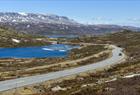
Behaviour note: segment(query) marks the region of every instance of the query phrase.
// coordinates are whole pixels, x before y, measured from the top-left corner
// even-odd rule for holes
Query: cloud
[[[92,18],[90,22],[92,22],[94,24],[111,24],[113,20],[114,19],[102,17],[95,17],[93,18]]]
[[[121,19],[118,18],[114,19],[116,18],[112,18],[98,17],[94,17],[90,19],[85,23],[88,24],[114,24],[118,25],[131,26],[135,26],[140,27],[140,18],[119,18]]]
[[[101,17],[94,17],[96,18],[92,18],[92,20],[97,21],[111,21],[113,19]]]
[[[132,22],[140,22],[140,18],[128,18],[127,21]]]

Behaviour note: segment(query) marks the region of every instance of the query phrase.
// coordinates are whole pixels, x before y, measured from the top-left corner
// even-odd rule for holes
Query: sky
[[[124,25],[139,26],[140,28],[140,0],[0,0],[0,12],[16,12],[37,13],[41,13],[46,14],[46,13],[50,14],[54,14],[62,16],[66,16],[77,21],[81,23],[90,24],[115,24]]]

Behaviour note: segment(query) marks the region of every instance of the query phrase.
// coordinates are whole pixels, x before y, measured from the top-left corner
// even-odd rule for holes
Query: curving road
[[[21,78],[9,80],[4,81],[0,82],[0,91],[3,91],[15,88],[24,86],[33,84],[38,83],[39,83],[50,80],[59,78],[71,75],[77,74],[91,70],[99,69],[108,67],[109,66],[116,64],[124,60],[122,59],[125,59],[125,55],[122,51],[122,49],[113,45],[111,45],[114,49],[112,51],[112,57],[102,61],[88,65],[83,66],[71,69],[69,69],[61,71],[53,72],[45,74],[40,75],[32,76]],[[119,56],[120,52],[123,55]]]

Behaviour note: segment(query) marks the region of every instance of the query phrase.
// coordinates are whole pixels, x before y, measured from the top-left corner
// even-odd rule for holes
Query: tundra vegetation
[[[14,78],[27,76],[39,74],[46,73],[54,71],[64,70],[64,69],[76,67],[82,65],[90,64],[91,61],[92,63],[95,62],[102,60],[108,57],[110,53],[106,53],[100,54],[96,57],[92,55],[97,54],[103,51],[107,50],[108,49],[104,47],[106,46],[94,45],[82,45],[81,47],[76,49],[72,49],[69,53],[68,57],[64,58],[36,58],[26,59],[8,58],[4,58],[0,59],[0,78],[1,82],[3,80],[13,79]],[[16,32],[16,31],[10,28],[5,27],[1,26],[0,29],[0,47],[16,47],[31,46],[35,46],[46,45],[51,44],[51,40],[56,41],[56,39],[50,39],[46,37],[43,36],[31,35],[23,33]],[[80,60],[83,58],[86,58],[84,57],[90,57],[84,60]],[[66,64],[65,62],[68,62]],[[72,64],[68,64],[68,63],[70,63]],[[90,62],[88,62],[89,61],[90,59]],[[59,38],[58,40],[60,40]],[[41,70],[40,68],[41,66]],[[77,60],[79,61],[76,61]]]
[[[69,41],[74,42],[79,42],[98,43],[105,43],[118,45],[120,47],[124,48],[124,51],[127,55],[128,56],[126,62],[124,62],[122,63],[105,70],[96,72],[97,73],[89,73],[88,75],[84,76],[78,76],[73,79],[65,80],[52,84],[52,87],[47,91],[50,91],[49,94],[43,94],[46,95],[127,95],[139,95],[140,93],[140,83],[139,85],[140,78],[139,76],[124,78],[124,76],[128,75],[139,74],[140,72],[140,47],[140,33],[138,32],[134,32],[127,30],[125,30],[122,32],[110,34],[104,36],[88,37],[84,37],[72,40]],[[56,92],[51,90],[54,87],[56,87],[56,85],[62,87],[60,88],[65,88],[69,90],[65,90],[61,89]]]
[[[48,40],[49,40],[47,37],[35,35],[31,35],[15,31],[14,29],[9,28],[2,26],[0,26],[0,47],[18,47],[33,46],[39,46],[46,45],[50,44]]]
[[[56,80],[54,80],[33,85],[25,87],[19,88],[17,93],[20,95],[21,94],[26,93],[26,95],[121,95],[140,95],[140,85],[139,80],[140,82],[140,76],[129,77],[125,77],[129,75],[139,74],[140,72],[140,33],[127,30],[124,30],[124,31],[116,33],[104,35],[104,36],[83,37],[76,38],[67,40],[68,42],[75,43],[89,43],[94,44],[92,43],[101,44],[114,44],[122,48],[124,48],[124,52],[126,53],[127,57],[126,61],[122,63],[106,69],[98,71],[93,71],[87,72],[82,74]],[[91,51],[92,49],[98,51],[97,53],[105,49],[102,47],[93,49],[93,48],[89,46],[79,49],[75,49],[71,51],[70,57],[67,58],[76,60],[74,59],[85,58],[83,57],[94,55],[92,54],[96,53]],[[93,62],[97,61],[97,58],[90,59],[79,62],[77,63],[81,65],[85,64],[83,65]],[[55,64],[54,66],[53,64],[54,68],[53,70],[57,70],[57,69],[62,70],[61,65],[60,66],[55,68]],[[102,58],[104,59],[109,54],[105,54]],[[62,62],[67,59],[63,59],[59,61]],[[11,91],[9,95],[12,95]],[[46,71],[45,69],[43,72]],[[14,91],[16,90],[11,90]]]
[[[1,76],[0,80],[4,80],[18,77],[28,76],[33,75],[46,73],[56,71],[62,70],[70,68],[77,67],[83,65],[90,64],[99,61],[103,60],[109,57],[109,53],[111,52],[104,52],[100,54],[100,52],[105,51],[108,49],[103,46],[97,46],[97,47],[93,45],[88,45],[90,46],[84,46],[83,48],[75,49],[72,50],[67,58],[41,58],[23,59],[1,59],[0,62],[0,68],[1,66],[0,73],[1,71]],[[94,56],[97,55],[99,56]],[[86,59],[83,59],[84,58]]]
[[[82,42],[95,43],[108,43],[117,45],[123,48],[124,48],[124,52],[125,52],[127,56],[127,60],[124,62],[107,69],[95,72],[89,72],[71,77],[69,78],[64,78],[57,81],[57,80],[52,81],[54,82],[48,83],[50,82],[46,82],[39,84],[37,84],[33,86],[28,86],[24,91],[28,90],[27,89],[32,91],[32,94],[30,93],[32,95],[127,95],[140,95],[140,85],[139,80],[140,82],[140,76],[132,76],[135,74],[139,74],[140,72],[140,53],[139,49],[140,45],[140,33],[138,32],[134,32],[126,30],[125,30],[122,32],[110,34],[109,34],[105,36],[87,37],[75,39],[71,39],[70,41],[74,43],[74,42],[78,43]],[[132,75],[131,77],[127,77],[128,75]]]

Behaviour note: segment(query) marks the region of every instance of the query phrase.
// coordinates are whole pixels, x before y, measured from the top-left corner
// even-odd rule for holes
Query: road
[[[125,58],[125,54],[122,51],[122,49],[113,45],[111,45],[114,49],[112,51],[112,57],[109,58],[105,60],[95,63],[79,67],[74,68],[61,71],[53,72],[45,74],[40,75],[32,76],[21,78],[9,80],[3,81],[0,82],[0,91],[3,91],[19,87],[21,87],[37,83],[39,83],[50,80],[59,78],[68,76],[81,73],[84,72],[86,72],[90,70],[100,69],[105,68],[109,66],[114,65],[121,62]],[[119,56],[120,52],[123,55]]]

